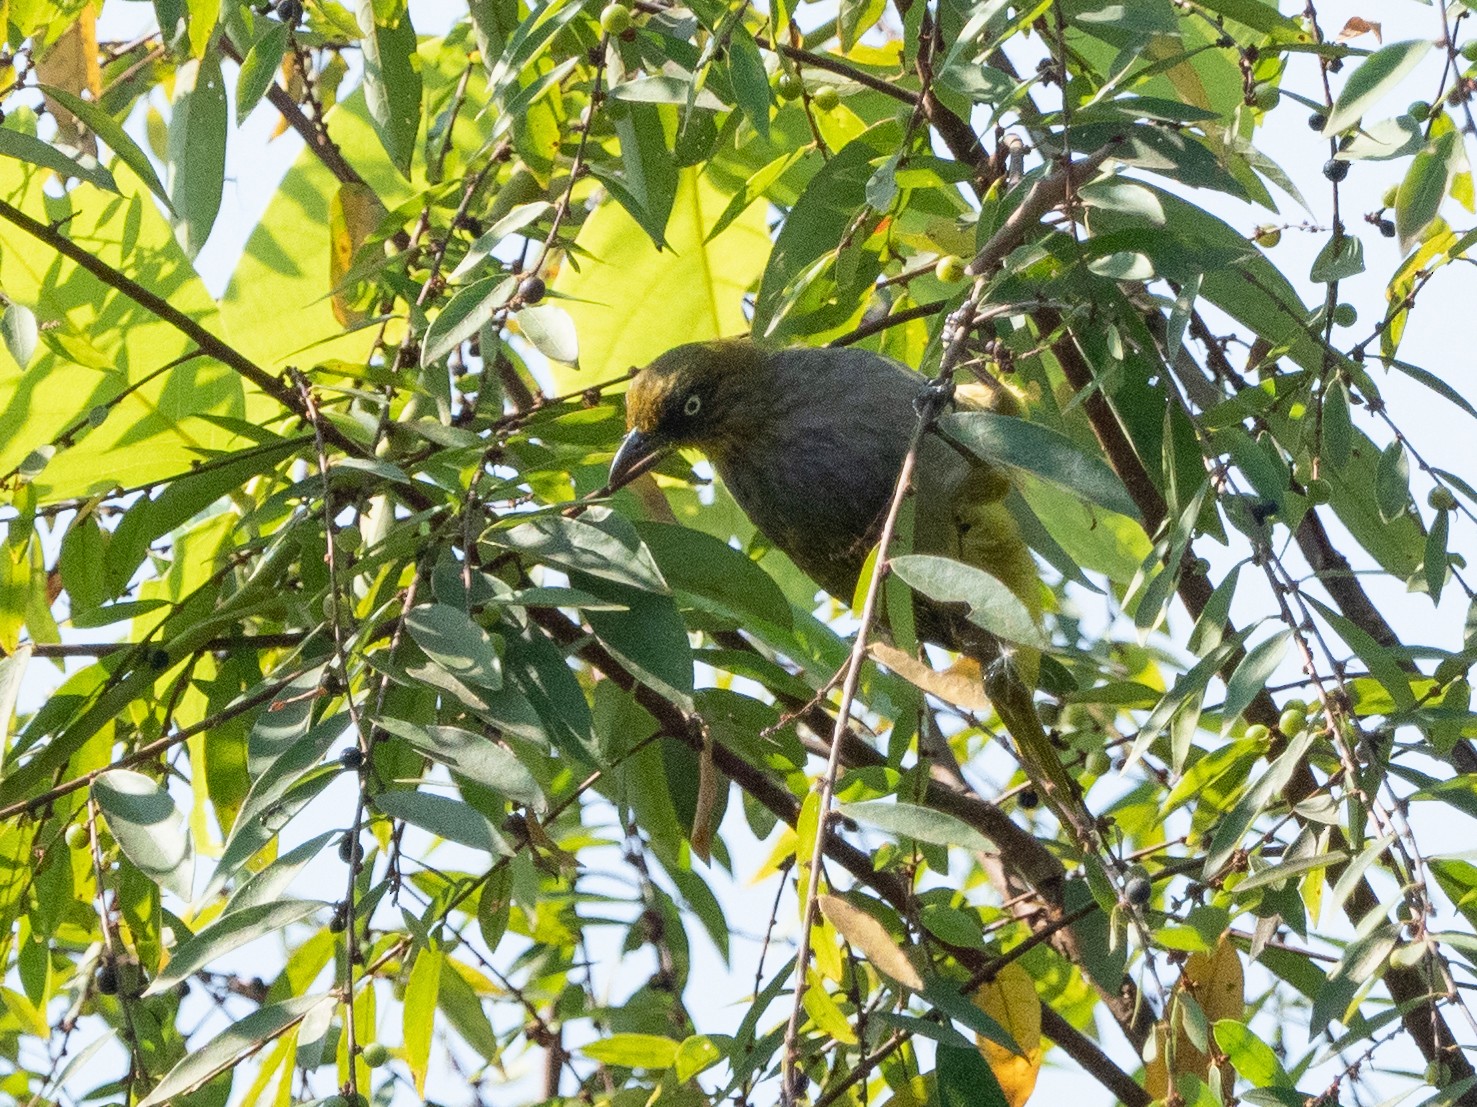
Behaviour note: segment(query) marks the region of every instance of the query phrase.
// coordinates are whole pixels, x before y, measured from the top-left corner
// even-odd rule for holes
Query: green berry
[[[89,846],[91,837],[86,825],[79,823],[72,823],[66,829],[64,835],[65,845],[74,850],[82,850]]]
[[[1094,776],[1102,776],[1108,772],[1111,766],[1111,761],[1106,751],[1101,749],[1094,749],[1087,754],[1084,763],[1085,772]]]
[[[791,101],[800,97],[804,88],[803,82],[798,75],[787,71],[781,73],[777,81],[777,93],[782,100]]]
[[[1407,114],[1414,118],[1418,122],[1425,121],[1430,115],[1432,106],[1429,102],[1422,100],[1417,100],[1410,103],[1407,109]]]
[[[1460,50],[1460,54],[1463,59],[1469,62],[1477,62],[1477,39],[1473,39],[1463,44]]]
[[[1329,180],[1336,183],[1345,179],[1349,172],[1349,163],[1332,157],[1325,164],[1322,171],[1324,176]]]
[[[813,92],[812,99],[816,107],[824,111],[831,111],[839,105],[840,101],[839,92],[831,85],[821,85]]]
[[[1269,112],[1275,109],[1280,101],[1281,92],[1278,88],[1269,84],[1260,84],[1254,91],[1254,102],[1256,107],[1263,112]]]
[[[1288,707],[1280,714],[1278,728],[1284,735],[1289,736],[1299,733],[1306,727],[1307,717],[1303,709]]]
[[[1438,511],[1451,511],[1457,507],[1457,500],[1451,491],[1443,486],[1437,486],[1430,491],[1427,498],[1428,505]]]
[[[1273,248],[1280,243],[1282,236],[1282,229],[1273,225],[1264,225],[1257,227],[1254,236],[1255,243],[1264,248]]]
[[[935,269],[935,274],[938,280],[945,283],[955,283],[963,279],[965,275],[965,265],[961,258],[953,255],[946,255],[938,259]]]
[[[376,1068],[385,1064],[389,1056],[387,1048],[383,1044],[376,1042],[372,1042],[362,1047],[361,1054],[364,1063],[371,1068]]]
[[[1253,724],[1247,727],[1245,734],[1245,738],[1250,741],[1259,744],[1267,742],[1270,738],[1271,734],[1269,728],[1263,724]]]
[[[1342,327],[1351,327],[1357,322],[1357,311],[1351,303],[1339,303],[1335,308],[1332,315],[1332,319],[1335,325]]]
[[[618,2],[612,2],[603,8],[600,15],[600,25],[603,32],[607,35],[613,37],[621,35],[632,26],[632,17],[629,8]]]
[[[1317,505],[1326,504],[1330,502],[1332,494],[1331,484],[1323,478],[1313,478],[1305,484],[1305,494],[1310,503]]]

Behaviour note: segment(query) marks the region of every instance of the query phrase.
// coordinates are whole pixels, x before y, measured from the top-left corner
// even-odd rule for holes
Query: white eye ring
[[[701,408],[701,397],[695,393],[686,398],[683,409],[684,415],[690,417],[696,415]]]

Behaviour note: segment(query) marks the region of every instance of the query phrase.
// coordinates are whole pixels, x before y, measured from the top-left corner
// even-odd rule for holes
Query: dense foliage
[[[1415,5],[1402,42],[1368,12],[1339,26],[1259,0],[844,0],[834,9],[697,0],[471,0],[464,8],[386,0],[156,0],[151,34],[109,41],[119,0],[0,0],[0,449],[5,537],[0,553],[0,1092],[17,1103],[277,1104],[340,1096],[452,1102],[1021,1104],[1046,1056],[1098,1102],[1337,1104],[1416,1090],[1416,1102],[1477,1104],[1471,988],[1477,979],[1477,865],[1461,852],[1477,799],[1469,682],[1477,625],[1462,622],[1477,478],[1427,461],[1425,410],[1383,398],[1397,379],[1464,420],[1472,319],[1412,314],[1445,287],[1475,301],[1471,260],[1474,4]],[[972,447],[1012,473],[1009,501],[1051,590],[1039,707],[1097,825],[1064,831],[1016,767],[968,668],[906,650],[906,590],[972,595],[968,578],[879,575],[896,633],[864,655],[854,711],[835,725],[856,622],[765,544],[689,456],[606,496],[626,373],[673,344],[750,331],[769,344],[855,343],[1013,396]],[[236,176],[256,185],[243,121],[268,117],[301,146],[216,298],[196,270]],[[1385,268],[1386,299],[1357,313],[1339,290],[1368,268]],[[1403,360],[1419,327],[1450,330],[1451,364]],[[1310,276],[1275,250],[1284,233],[1319,241]],[[1379,178],[1384,205],[1354,213],[1351,189]],[[1281,167],[1258,143],[1280,133],[1280,147],[1315,152]]]

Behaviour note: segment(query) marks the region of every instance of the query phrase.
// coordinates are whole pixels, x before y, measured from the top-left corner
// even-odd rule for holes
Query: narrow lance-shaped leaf
[[[177,71],[172,115],[169,126],[167,187],[176,216],[176,237],[187,254],[194,257],[207,240],[220,209],[224,182],[227,123],[227,101],[219,54],[209,51],[201,59],[188,61]]]
[[[1325,136],[1335,136],[1357,122],[1362,115],[1386,94],[1394,90],[1401,80],[1419,64],[1431,47],[1429,38],[1394,43],[1382,48],[1363,60],[1347,79],[1336,100],[1322,132]]]
[[[422,86],[416,34],[410,19],[409,4],[383,5],[394,10],[384,22],[377,13],[375,0],[360,0],[357,11],[365,62],[365,94],[375,132],[389,157],[403,175],[409,175],[420,123]]]
[[[978,456],[999,466],[1026,472],[1075,494],[1087,501],[1131,518],[1138,518],[1137,506],[1115,474],[1099,459],[1085,452],[1064,435],[1052,429],[1011,416],[995,412],[954,412],[939,420],[940,431]]]
[[[191,898],[194,869],[194,851],[190,833],[183,817],[165,788],[148,776],[130,770],[116,769],[99,776],[92,786],[92,794],[107,819],[109,827],[124,853],[141,871],[185,900]]]

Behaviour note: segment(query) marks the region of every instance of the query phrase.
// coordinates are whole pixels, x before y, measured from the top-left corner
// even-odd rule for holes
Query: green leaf
[[[511,856],[513,852],[501,835],[485,816],[461,800],[418,791],[395,789],[380,793],[373,798],[373,806],[392,818],[403,820],[442,838],[494,856]]]
[[[505,238],[521,231],[530,224],[552,212],[554,206],[543,199],[515,205],[504,216],[472,243],[463,259],[451,273],[448,279],[454,282],[479,266]]]
[[[1377,464],[1374,494],[1382,521],[1388,523],[1405,514],[1410,507],[1409,474],[1409,464],[1402,444],[1398,439],[1393,441],[1381,453]]]
[[[1217,823],[1202,869],[1205,879],[1211,879],[1235,852],[1242,847],[1245,835],[1262,811],[1279,795],[1318,735],[1310,728],[1291,739],[1283,752],[1243,794],[1229,813]]]
[[[1393,43],[1368,56],[1349,76],[1334,103],[1322,132],[1324,136],[1333,137],[1355,124],[1366,111],[1398,85],[1400,81],[1420,63],[1432,45],[1428,38]]]
[[[426,604],[414,608],[406,614],[405,624],[413,639],[429,657],[459,679],[493,691],[502,687],[503,680],[500,660],[488,632],[470,618],[465,611],[442,604]]]
[[[985,570],[937,555],[911,554],[889,559],[888,566],[908,585],[939,603],[968,605],[967,619],[1004,640],[1035,649],[1045,649],[1046,643],[1032,613],[1007,585]]]
[[[1459,131],[1450,130],[1434,137],[1413,159],[1398,189],[1395,205],[1395,223],[1402,250],[1408,250],[1435,218],[1465,157]]]
[[[572,318],[564,308],[556,304],[539,304],[523,308],[516,316],[518,329],[538,351],[551,361],[577,366],[579,358],[578,338]]]
[[[640,589],[662,593],[668,592],[667,583],[629,521],[607,509],[596,507],[577,519],[556,515],[544,515],[509,527],[488,532],[487,540],[498,546],[515,551],[532,560],[562,569],[579,571]]]
[[[638,520],[635,526],[661,573],[672,588],[714,602],[735,613],[754,617],[787,630],[792,622],[790,605],[783,592],[770,576],[749,556],[710,534],[682,525]]]
[[[488,1063],[493,1063],[501,1056],[502,1050],[480,998],[458,971],[452,970],[439,973],[438,1006],[458,1035]]]
[[[99,105],[81,98],[69,90],[42,84],[41,90],[69,110],[122,160],[169,210],[173,210],[168,193],[158,176],[150,159],[118,122]]]
[[[755,338],[776,336],[783,314],[782,309],[798,281],[821,260],[835,253],[865,199],[866,187],[873,173],[871,162],[879,155],[869,143],[857,140],[846,145],[817,172],[790,211],[776,239],[757,294],[752,325]]]
[[[23,370],[28,366],[37,347],[38,329],[35,314],[28,306],[12,302],[6,305],[0,316],[0,339],[18,366]]]
[[[165,788],[148,776],[127,769],[113,769],[99,776],[92,784],[91,791],[123,853],[145,874],[186,901],[191,899],[194,873],[194,851],[191,836],[183,816]]]
[[[734,24],[729,41],[728,66],[738,105],[762,139],[769,140],[771,95],[768,77],[761,55],[753,37],[742,24]]]
[[[1438,510],[1428,533],[1425,549],[1424,562],[1424,576],[1427,589],[1434,603],[1438,603],[1448,574],[1447,549],[1450,511]]]
[[[1139,519],[1137,506],[1116,475],[1098,458],[1084,451],[1065,435],[1052,429],[1011,416],[988,412],[952,412],[939,419],[939,431],[981,458],[1004,468],[1028,473],[1076,495],[1086,501],[1133,519]]]
[[[239,71],[236,92],[236,121],[238,126],[247,118],[271,86],[284,56],[291,29],[285,21],[270,21],[266,31],[252,46],[243,60]]]
[[[1389,694],[1397,708],[1403,711],[1413,708],[1416,702],[1411,686],[1410,676],[1401,666],[1392,650],[1382,645],[1359,625],[1313,597],[1307,597],[1310,604],[1367,666],[1371,674]]]
[[[636,104],[686,106],[691,95],[692,85],[691,79],[664,75],[640,77],[613,85],[608,92],[612,100],[629,104]],[[695,107],[710,111],[721,111],[727,106],[712,93],[705,88],[698,91],[692,102]]]
[[[614,196],[644,230],[658,249],[664,249],[666,228],[675,200],[678,169],[668,142],[662,107],[652,104],[636,102],[613,105],[610,112],[619,141],[623,173],[618,177],[608,173],[596,173]]]
[[[202,1086],[216,1076],[231,1069],[242,1060],[260,1051],[264,1045],[299,1023],[322,1007],[335,1004],[334,995],[311,995],[297,997],[261,1008],[232,1025],[199,1048],[192,1048],[140,1103],[138,1107],[164,1107],[168,1104],[182,1102],[185,1094]]]
[[[995,845],[976,830],[955,816],[942,811],[903,802],[873,800],[839,804],[836,808],[841,814],[858,822],[900,836],[940,845],[980,851],[991,851]]]
[[[584,1055],[597,1062],[624,1067],[653,1070],[669,1068],[676,1060],[680,1050],[680,1042],[659,1035],[639,1033],[617,1033],[588,1044],[580,1049]]]
[[[1354,276],[1364,271],[1365,267],[1361,239],[1344,231],[1331,236],[1314,260],[1310,273],[1310,280],[1321,283],[1327,283]]]
[[[74,158],[40,139],[10,127],[0,126],[0,157],[13,158],[30,165],[53,170],[64,178],[74,177],[111,192],[119,192],[117,184],[110,172],[89,155],[83,154]]]
[[[1331,381],[1323,395],[1322,430],[1322,449],[1321,458],[1337,470],[1348,464],[1352,447],[1352,424],[1350,419],[1347,393],[1342,381]]]
[[[1291,638],[1291,630],[1282,630],[1249,651],[1229,680],[1223,709],[1222,736],[1229,734],[1241,714],[1263,688],[1286,654]]]
[[[326,906],[322,901],[289,899],[268,901],[227,913],[178,945],[173,952],[167,967],[151,983],[144,994],[157,995],[167,991],[226,954],[264,936],[282,931],[287,927],[305,919]]]
[[[1269,34],[1279,34],[1291,37],[1303,33],[1299,24],[1278,12],[1276,3],[1265,0],[1198,0],[1198,5],[1254,30]]]
[[[434,365],[464,342],[476,335],[513,297],[519,282],[513,277],[488,277],[458,290],[427,328],[422,340],[421,367]]]
[[[694,660],[687,628],[671,596],[615,582],[603,577],[572,572],[570,579],[576,586],[619,604],[624,610],[590,610],[585,614],[590,627],[609,651],[643,683],[685,707],[690,706],[694,683]]]
[[[708,1035],[692,1035],[682,1042],[673,1062],[677,1081],[684,1083],[717,1063],[724,1055]]]
[[[547,801],[536,780],[513,752],[498,744],[492,736],[476,734],[456,727],[433,725],[424,728],[380,714],[375,721],[387,731],[409,742],[422,753],[476,782],[541,814],[547,809]]]
[[[176,71],[173,110],[168,131],[167,188],[175,214],[175,236],[188,256],[194,258],[207,240],[220,209],[224,182],[228,109],[219,53],[211,51],[198,60],[187,61]]]
[[[1238,1074],[1255,1087],[1262,1088],[1271,1086],[1292,1088],[1292,1082],[1274,1052],[1261,1036],[1239,1021],[1223,1018],[1214,1024],[1213,1030],[1217,1046],[1229,1057]]]
[[[421,65],[417,52],[417,37],[411,22],[408,4],[388,5],[393,22],[382,22],[374,0],[359,0],[357,10],[365,66],[364,89],[372,124],[382,146],[402,175],[409,177],[420,122],[422,90]]]
[[[991,1068],[977,1049],[966,1049],[940,1044],[936,1049],[936,1094],[938,1107],[1008,1107],[1007,1101]]]

